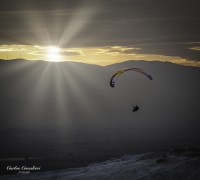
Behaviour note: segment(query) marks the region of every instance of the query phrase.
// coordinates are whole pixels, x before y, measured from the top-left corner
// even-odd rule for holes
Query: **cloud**
[[[59,52],[58,57],[59,61],[65,61],[69,60],[78,62],[93,63],[91,64],[105,65],[122,62],[129,60],[137,60],[156,61],[154,60],[165,62],[165,61],[189,66],[196,66],[200,67],[200,62],[192,60],[178,56],[172,55],[169,56],[161,54],[156,54],[152,52],[143,53],[142,49],[134,47],[126,46],[103,46],[101,47],[96,47],[90,48],[92,47],[72,48],[59,48]],[[22,58],[32,60],[48,60],[50,55],[49,54],[49,46],[27,45],[2,45],[0,48],[0,59],[13,59]]]
[[[84,56],[85,55],[82,49],[80,48],[60,48],[60,54],[61,52],[64,56],[64,54],[72,56],[78,56],[76,55]]]
[[[200,46],[196,46],[194,47],[188,48],[195,51],[200,51]]]
[[[200,42],[200,18],[199,14],[200,8],[200,1],[193,0],[187,1],[172,0],[166,1],[162,1],[152,0],[148,1],[144,0],[115,0],[89,1],[71,0],[67,1],[61,0],[56,1],[48,0],[39,1],[25,0],[14,1],[8,0],[1,0],[3,6],[0,7],[0,27],[0,44],[28,44],[45,46],[56,45],[61,42],[63,48],[99,48],[98,54],[109,53],[114,55],[121,54],[159,54],[165,56],[175,56],[194,61],[200,61],[200,53],[193,48],[197,45],[192,46],[191,42]],[[100,47],[124,47],[132,49],[123,50],[113,48],[105,51]],[[92,11],[85,11],[92,8]],[[86,20],[84,24],[82,18]]]

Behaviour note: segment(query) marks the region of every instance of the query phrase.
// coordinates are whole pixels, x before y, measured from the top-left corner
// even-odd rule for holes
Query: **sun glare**
[[[58,47],[54,46],[51,46],[47,48],[47,55],[48,59],[46,60],[53,62],[57,62],[61,61],[60,53],[59,55],[60,49]]]

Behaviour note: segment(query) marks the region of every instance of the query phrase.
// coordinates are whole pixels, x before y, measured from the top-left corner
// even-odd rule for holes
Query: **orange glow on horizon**
[[[55,46],[21,45],[0,45],[0,59],[10,60],[11,59],[39,60],[52,61],[56,62],[63,61],[72,61],[86,63],[91,64],[95,64],[103,66],[123,62],[129,60],[137,60],[154,61],[169,62],[189,66],[193,66],[200,67],[200,62],[196,61],[193,61],[179,57],[175,56],[167,56],[159,54],[141,54],[136,51],[140,48],[135,48],[123,46],[108,46],[98,47],[76,48],[59,48]]]

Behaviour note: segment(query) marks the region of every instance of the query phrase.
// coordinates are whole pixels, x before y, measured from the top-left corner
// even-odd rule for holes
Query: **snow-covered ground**
[[[7,180],[52,180],[56,179],[65,180],[164,180],[200,180],[200,161],[199,152],[185,152],[180,151],[170,152],[163,152],[154,152],[135,155],[131,156],[127,155],[117,159],[108,160],[101,163],[92,164],[86,167],[64,170],[52,171],[26,174],[21,174],[9,176],[1,176],[0,179]]]

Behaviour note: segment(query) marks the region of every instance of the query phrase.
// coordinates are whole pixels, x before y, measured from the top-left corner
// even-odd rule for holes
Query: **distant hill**
[[[106,154],[112,157],[130,153],[135,153],[171,147],[194,147],[199,146],[200,136],[200,113],[199,109],[200,89],[199,79],[200,75],[200,68],[188,67],[165,62],[129,61],[103,67],[81,63],[69,62],[63,62],[57,63],[41,61],[12,60],[14,61],[0,61],[0,114],[1,118],[0,137],[0,158],[17,157],[21,157],[28,156],[32,157],[39,156],[65,156],[68,152],[78,156],[87,155],[98,157],[98,159],[104,158]],[[111,88],[109,84],[110,78],[115,71],[127,67],[136,67],[145,69],[153,77],[153,81],[148,80],[145,76],[134,72],[129,72],[118,78],[115,88]],[[139,111],[133,113],[131,107],[136,104],[140,107]]]

